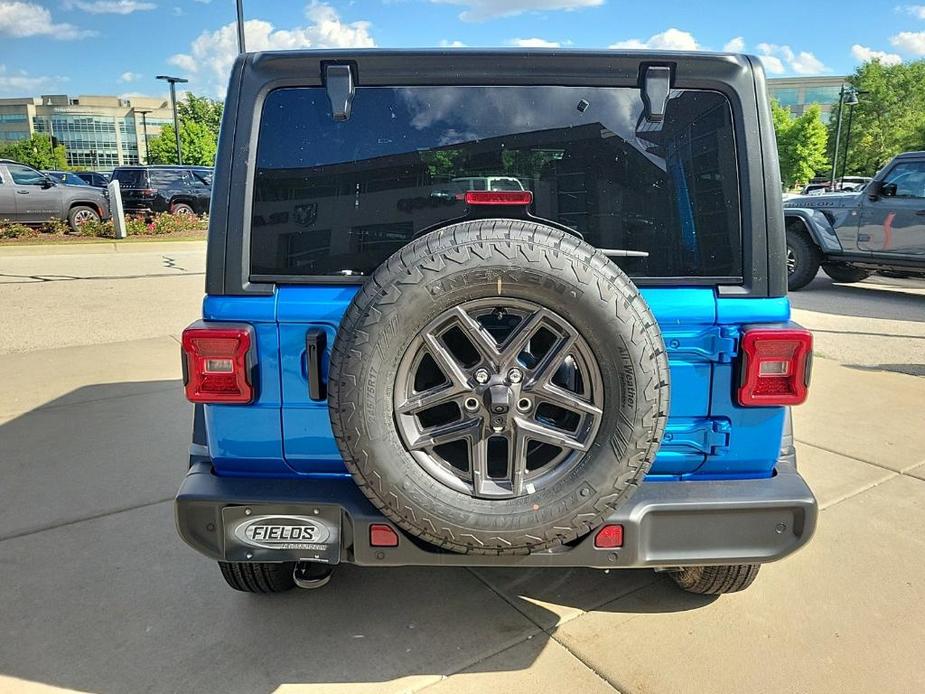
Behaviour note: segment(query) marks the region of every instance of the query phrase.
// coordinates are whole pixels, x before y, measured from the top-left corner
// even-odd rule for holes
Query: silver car
[[[84,222],[105,220],[111,216],[107,194],[102,190],[88,186],[67,185],[56,181],[51,177],[28,166],[9,160],[0,159],[0,219],[23,224],[36,224],[56,219],[66,220],[74,231]]]

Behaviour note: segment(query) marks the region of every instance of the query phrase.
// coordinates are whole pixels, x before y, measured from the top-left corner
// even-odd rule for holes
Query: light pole
[[[145,110],[135,109],[134,112],[141,115],[143,127],[143,136],[145,156],[145,164],[149,163],[148,145],[148,141],[146,121],[146,114],[153,112],[150,110]],[[140,148],[139,150],[139,156],[140,154]]]
[[[845,105],[855,106],[858,102],[857,92],[853,87],[843,84],[839,92],[838,111],[838,115],[836,131],[836,138],[833,150],[832,168],[830,186],[830,191],[836,191],[836,186],[837,162],[842,122],[843,110]]]
[[[188,83],[187,79],[178,77],[163,75],[158,75],[155,79],[167,81],[170,86],[171,99],[172,105],[177,157],[177,163],[182,165],[182,158],[180,140],[179,125],[177,112],[176,91],[175,85],[178,83]]]
[[[237,26],[237,30],[239,54],[246,52],[245,43],[243,8],[243,0],[236,0]]]
[[[849,102],[850,107],[846,135],[846,141],[844,149],[841,171],[841,179],[843,180],[846,173],[847,160],[849,151],[851,133],[852,129],[853,111],[859,100],[860,96],[868,94],[868,91],[859,90],[855,90],[856,99],[854,104]]]

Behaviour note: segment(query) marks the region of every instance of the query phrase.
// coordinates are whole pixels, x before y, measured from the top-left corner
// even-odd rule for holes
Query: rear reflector
[[[399,543],[399,538],[395,530],[388,524],[375,523],[370,525],[370,545],[374,547],[396,547]]]
[[[610,549],[623,547],[623,526],[618,524],[604,525],[596,534],[594,540],[594,547],[600,549]]]
[[[531,191],[467,191],[464,198],[466,203],[471,206],[523,206],[530,205],[533,200],[533,195]]]
[[[746,331],[741,341],[742,363],[740,382],[737,395],[739,404],[746,406],[766,406],[799,405],[807,399],[812,351],[812,335],[808,331],[799,329],[753,329]]]
[[[184,355],[184,377],[186,398],[193,403],[251,403],[254,393],[250,379],[248,358],[253,342],[250,326],[237,326],[205,327],[201,324],[185,329],[181,342]]]

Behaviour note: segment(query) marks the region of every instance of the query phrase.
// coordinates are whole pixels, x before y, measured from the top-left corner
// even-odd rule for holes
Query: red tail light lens
[[[746,331],[742,339],[741,348],[743,361],[737,401],[744,406],[766,406],[797,405],[803,403],[807,398],[812,352],[812,335],[808,331],[799,329],[755,329]]]
[[[370,545],[374,547],[396,547],[399,543],[399,538],[396,532],[390,525],[382,523],[375,523],[370,525]]]
[[[619,524],[609,524],[602,527],[596,534],[594,540],[594,546],[598,549],[610,549],[623,547],[623,526]]]
[[[251,382],[249,358],[253,341],[252,329],[248,326],[237,326],[205,327],[206,323],[187,328],[184,332],[181,343],[184,354],[184,380],[187,399],[195,403],[249,403],[253,400],[254,390]]]
[[[531,191],[467,191],[465,194],[465,201],[467,205],[474,206],[526,206],[531,204],[533,200],[533,195]]]

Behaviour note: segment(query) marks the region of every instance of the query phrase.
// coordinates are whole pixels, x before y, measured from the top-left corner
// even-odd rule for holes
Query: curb
[[[165,251],[180,252],[196,252],[205,250],[206,242],[198,239],[168,241],[104,242],[21,245],[0,246],[0,257],[20,257],[66,255],[161,252]]]

